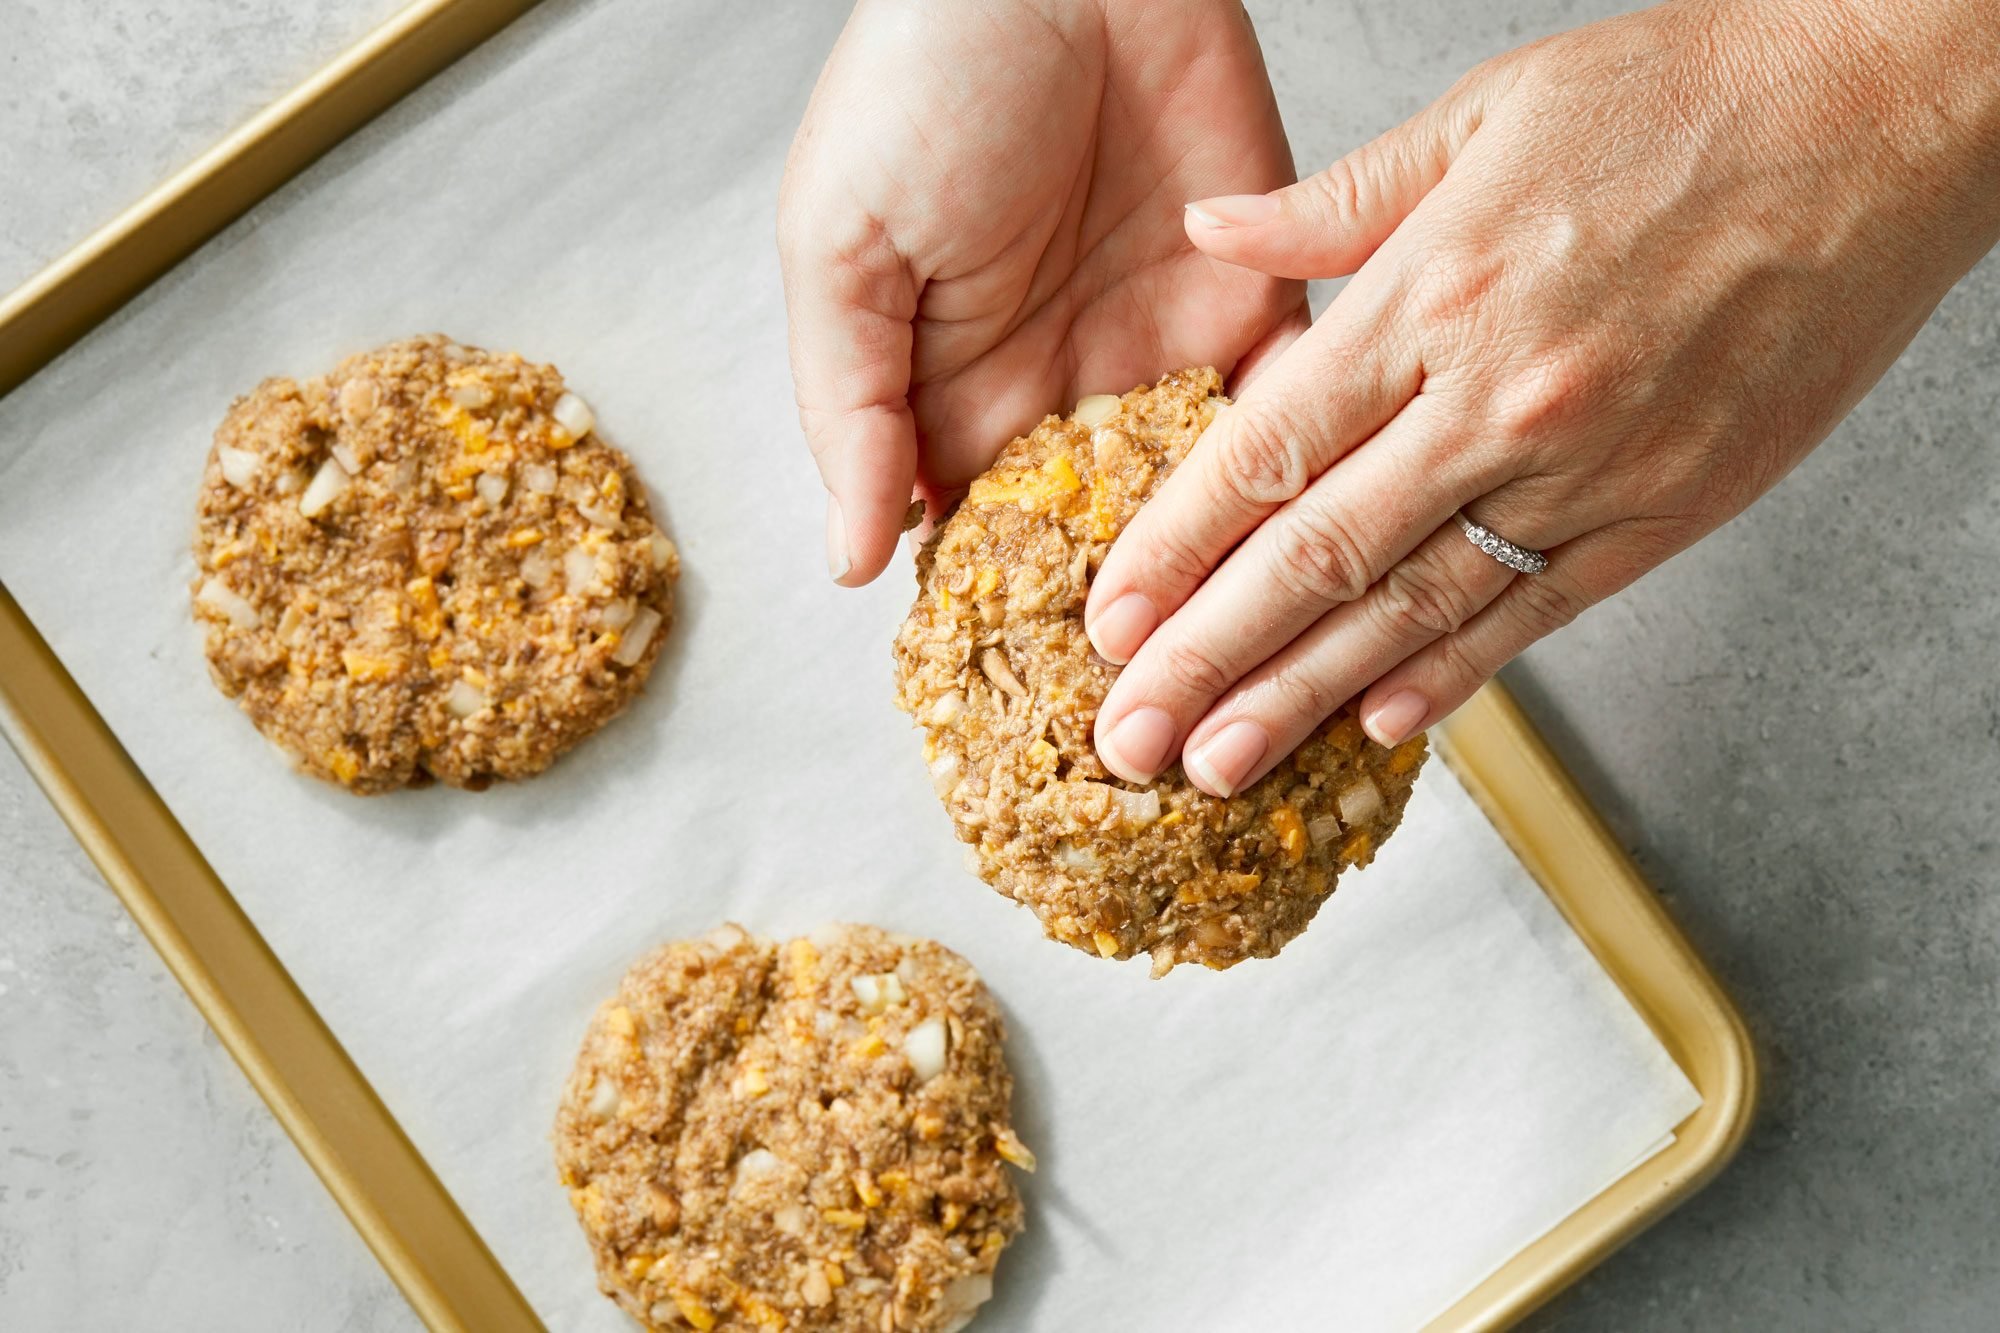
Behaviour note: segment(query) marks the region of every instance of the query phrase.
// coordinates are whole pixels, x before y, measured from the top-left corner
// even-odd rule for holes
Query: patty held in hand
[[[554,368],[425,336],[351,357],[326,377],[268,380],[232,406],[216,434],[199,498],[194,606],[215,681],[304,771],[362,794],[438,780],[469,789],[537,773],[625,707],[645,683],[670,622],[678,553],[656,526],[629,458],[597,436],[591,412]]]
[[[593,1250],[601,1288],[650,1330],[956,1333],[988,1298],[1000,1253],[1023,1225],[1023,1208],[1009,1169],[1035,1165],[1011,1127],[1003,1025],[993,998],[969,963],[939,944],[860,925],[834,925],[781,946],[732,926],[663,948],[635,965],[594,1018],[562,1100],[555,1133],[559,1171]]]
[[[918,555],[919,596],[895,643],[900,705],[924,728],[931,776],[978,873],[1002,892],[1033,909],[1053,938],[1111,959],[1150,953],[1156,976],[1185,961],[1224,968],[1247,957],[1270,957],[1307,926],[1345,868],[1366,864],[1398,822],[1426,753],[1421,735],[1392,750],[1368,740],[1349,711],[1338,712],[1261,780],[1227,800],[1204,794],[1175,765],[1146,786],[1123,782],[1106,771],[1092,747],[1092,723],[1118,671],[1092,652],[1081,618],[1091,577],[1113,540],[1226,404],[1214,370],[1184,370],[1121,397],[1086,398],[1069,420],[1051,417],[1005,450]]]

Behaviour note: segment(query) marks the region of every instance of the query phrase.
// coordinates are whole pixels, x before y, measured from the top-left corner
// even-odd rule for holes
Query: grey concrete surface
[[[1530,1323],[1537,1330],[1988,1330],[2000,1325],[2000,561],[2000,262],[1990,258],[1953,292],[1907,355],[1829,443],[1749,515],[1529,654],[1508,679],[1746,1010],[1768,1070],[1763,1113],[1747,1150],[1720,1180]],[[407,1312],[10,756],[0,759],[0,1328],[376,1329],[413,1327]],[[162,4],[0,0],[0,286],[8,286],[394,6],[231,0]],[[1410,113],[1480,56],[1611,11],[1601,0],[1417,1],[1256,0],[1300,162],[1308,168]]]

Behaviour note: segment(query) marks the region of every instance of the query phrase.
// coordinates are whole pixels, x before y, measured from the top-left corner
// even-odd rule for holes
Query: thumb
[[[1211,257],[1277,277],[1316,280],[1355,273],[1437,184],[1480,125],[1494,90],[1477,70],[1429,108],[1310,177],[1268,194],[1219,196],[1188,203],[1183,224],[1191,243]]]
[[[843,242],[824,221],[834,210],[796,203],[797,193],[787,190],[780,207],[779,247],[786,299],[790,351],[801,424],[828,492],[826,543],[830,576],[845,586],[860,586],[878,575],[894,553],[916,479],[917,439],[909,398],[916,281],[877,227],[850,220]]]

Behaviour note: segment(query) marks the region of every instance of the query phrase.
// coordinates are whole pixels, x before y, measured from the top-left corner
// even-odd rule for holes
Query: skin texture
[[[1296,178],[1256,39],[1238,6],[1125,0],[864,0],[856,8],[817,85],[792,150],[781,196],[778,228],[801,422],[830,493],[827,541],[831,573],[849,586],[872,580],[891,557],[915,488],[932,498],[964,487],[1014,437],[1088,393],[1124,391],[1183,365],[1213,365],[1227,374],[1304,327],[1303,285],[1205,256],[1187,244],[1181,220],[1185,201],[1226,190],[1271,190]]]
[[[1144,782],[1178,758],[1200,788],[1223,796],[1257,779],[1318,722],[1352,697],[1374,738],[1391,744],[1443,717],[1518,652],[1742,511],[1821,441],[1900,353],[1946,290],[2000,236],[2000,32],[1979,0],[1680,0],[1548,39],[1482,64],[1414,120],[1292,188],[1195,200],[1183,222],[1190,250],[1277,278],[1354,276],[1322,318],[1294,343],[1280,336],[1234,388],[1237,399],[1121,537],[1094,580],[1085,617],[1095,647],[1124,669],[1096,722],[1099,756],[1120,777]],[[1475,549],[1451,521],[1458,510],[1551,561],[1542,575],[1518,576]],[[851,478],[827,471],[837,496]]]

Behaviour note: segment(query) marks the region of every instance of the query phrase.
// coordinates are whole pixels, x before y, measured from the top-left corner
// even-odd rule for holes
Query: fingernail
[[[1281,211],[1279,201],[1270,195],[1245,194],[1214,197],[1186,204],[1187,211],[1205,225],[1218,228],[1248,227],[1261,225],[1275,220]]]
[[[1390,747],[1400,744],[1421,728],[1430,711],[1430,702],[1415,690],[1403,690],[1392,695],[1367,713],[1362,720],[1364,730],[1379,744]]]
[[[1133,782],[1150,782],[1164,767],[1176,733],[1173,722],[1161,709],[1143,706],[1122,719],[1099,745],[1100,758],[1119,776]]]
[[[826,551],[829,570],[832,578],[837,581],[845,577],[852,566],[842,508],[837,498],[829,497],[826,526]]]
[[[1086,632],[1098,654],[1114,665],[1124,666],[1159,624],[1158,613],[1151,600],[1139,592],[1123,594],[1086,626]]]
[[[1225,798],[1233,796],[1269,749],[1268,735],[1260,724],[1248,721],[1235,721],[1183,756],[1184,766],[1206,789]]]

